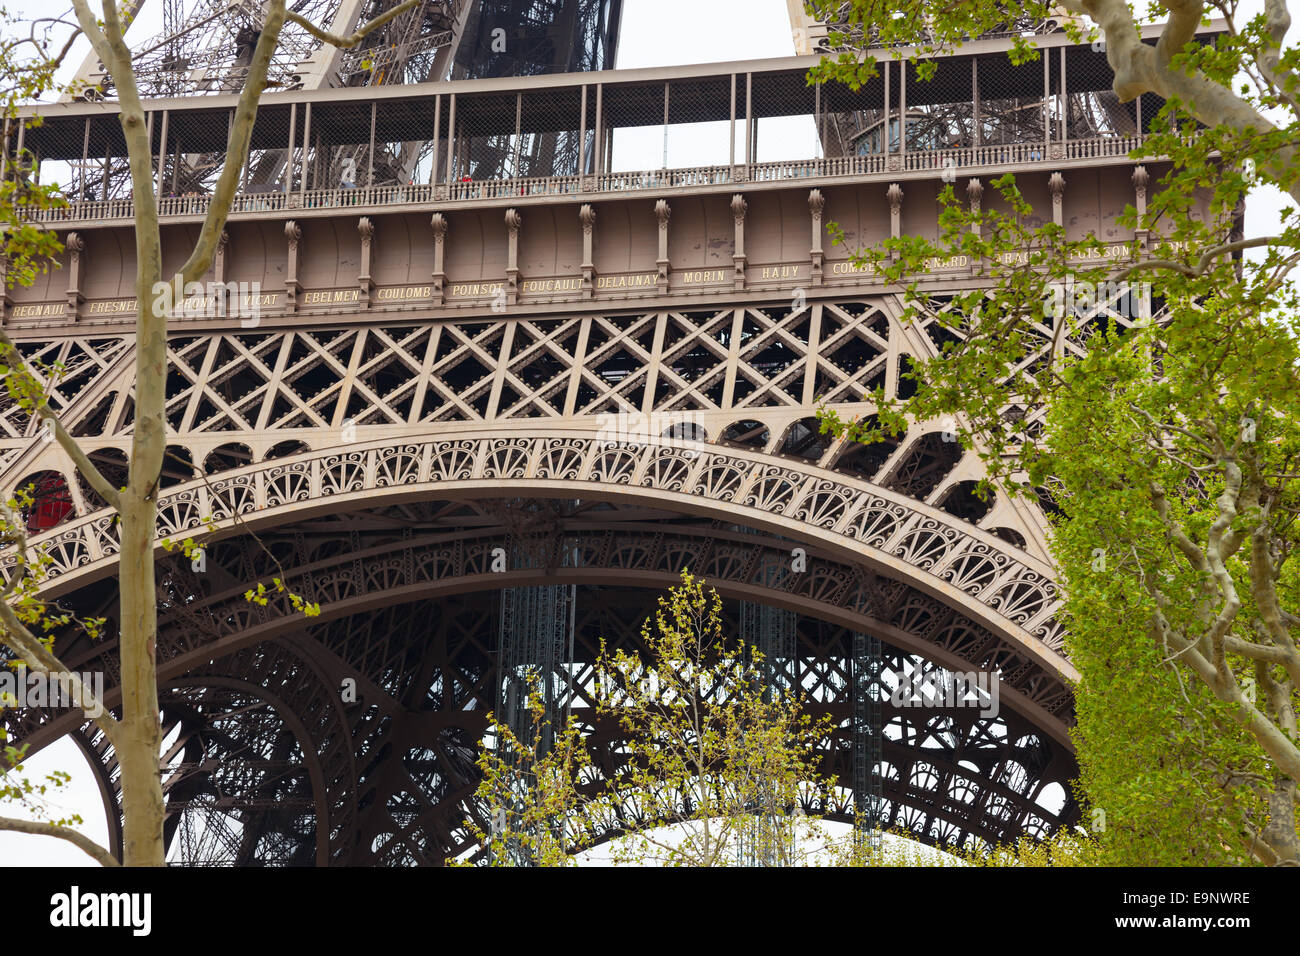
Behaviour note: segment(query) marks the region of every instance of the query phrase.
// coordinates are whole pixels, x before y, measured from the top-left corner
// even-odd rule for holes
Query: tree
[[[23,221],[22,211],[57,208],[65,204],[55,183],[37,184],[23,174],[30,158],[4,141],[0,164],[0,278],[7,286],[29,285],[63,248],[56,234]],[[64,24],[57,17],[18,21],[0,7],[0,22],[5,23],[0,42],[0,111],[6,134],[16,128],[17,106],[37,98],[54,84],[54,75],[73,41],[68,38],[60,49],[51,46],[50,31]],[[105,865],[115,865],[116,859],[72,828],[82,822],[77,816],[66,817],[55,815],[47,799],[68,783],[68,774],[56,771],[37,781],[24,775],[25,745],[9,743],[7,732],[0,730],[0,800],[21,805],[30,812],[30,819],[0,817],[0,829],[55,836],[73,843]],[[35,596],[47,560],[27,549],[25,523],[20,516],[36,506],[32,487],[18,489],[13,497],[0,502],[0,546],[14,546],[20,564],[0,588],[0,600],[27,628],[41,631],[42,647],[48,651],[51,631],[73,620],[66,612],[46,613],[44,604]],[[0,357],[0,378],[10,399],[30,403],[29,395],[40,394],[29,375],[12,374],[6,357]],[[57,368],[41,367],[45,381],[53,381],[61,371]],[[21,702],[0,694],[0,712]],[[97,703],[77,687],[84,705],[93,709]],[[93,635],[99,622],[85,621],[80,624]],[[8,615],[0,615],[0,625]]]
[[[474,798],[490,822],[486,831],[475,817],[466,818],[466,826],[486,853],[485,862],[496,865],[568,866],[577,864],[574,851],[598,837],[590,828],[602,817],[594,808],[603,798],[603,783],[591,788],[595,770],[577,718],[570,714],[562,727],[552,728],[547,721],[545,705],[538,687],[541,677],[535,674],[528,697],[529,724],[517,734],[507,723],[499,722],[491,712],[487,717],[489,728],[476,762],[482,775]]]
[[[617,722],[625,735],[624,764],[613,784],[619,820],[635,821],[630,834],[613,845],[616,862],[654,862],[677,866],[718,866],[744,859],[792,866],[804,858],[798,843],[805,789],[816,791],[830,784],[819,775],[817,747],[831,733],[830,718],[812,719],[796,686],[773,678],[774,670],[758,651],[724,639],[720,596],[684,570],[679,584],[660,599],[654,618],[643,623],[640,652],[602,647],[595,667],[600,716]],[[661,828],[678,823],[670,833]]]
[[[164,865],[164,800],[159,767],[161,740],[155,648],[157,635],[154,542],[156,536],[157,496],[166,443],[164,409],[167,370],[166,339],[169,313],[183,302],[185,287],[207,273],[248,156],[251,134],[270,62],[285,23],[295,23],[322,42],[341,47],[354,47],[374,29],[416,7],[418,0],[399,3],[346,37],[328,33],[287,8],[285,0],[270,0],[233,117],[223,162],[198,239],[177,275],[162,276],[161,244],[147,127],[118,4],[105,2],[98,17],[87,0],[73,0],[77,31],[86,38],[110,74],[118,94],[134,199],[136,254],[136,362],[133,441],[125,487],[114,488],[72,438],[47,403],[44,382],[6,335],[0,330],[0,370],[11,398],[45,425],[89,486],[116,512],[121,547],[119,564],[121,716],[104,711],[93,719],[112,744],[119,764],[123,819],[123,861],[128,865]],[[39,593],[42,570],[41,555],[29,547],[20,519],[10,509],[5,515],[5,541],[13,546],[19,562],[5,585],[0,610],[4,644],[35,673],[67,674],[41,622],[50,620]],[[9,102],[38,96],[53,86],[53,79],[76,34],[53,46],[35,27],[25,55],[16,43],[0,47],[1,82],[14,91]],[[48,237],[22,226],[6,229],[19,237],[6,244],[32,269],[55,248]],[[21,223],[20,207],[28,205],[26,184],[5,191],[13,206],[1,210],[7,223]],[[78,691],[87,715],[102,708]],[[15,829],[15,822],[0,819],[0,828]],[[41,831],[70,838],[53,826]]]
[[[825,413],[826,430],[870,443],[915,421],[953,415],[992,476],[983,488],[1040,499],[1054,515],[1052,549],[1064,590],[1067,651],[1080,672],[1076,744],[1102,862],[1217,863],[1248,861],[1300,865],[1295,813],[1300,764],[1296,719],[1300,678],[1295,552],[1300,412],[1294,267],[1300,259],[1300,227],[1289,209],[1276,236],[1241,237],[1241,209],[1250,190],[1265,184],[1298,199],[1296,48],[1283,46],[1291,16],[1282,0],[1268,0],[1263,13],[1239,23],[1235,4],[1161,0],[1150,13],[1168,16],[1155,46],[1139,43],[1138,20],[1121,0],[1071,0],[1018,7],[1026,20],[1045,19],[1058,6],[1079,18],[1066,26],[1077,41],[1089,30],[1102,39],[1121,103],[1148,92],[1167,99],[1132,158],[1171,162],[1143,211],[1130,204],[1118,221],[1135,232],[1121,260],[1106,265],[1096,237],[1071,238],[1055,223],[1032,227],[1033,211],[1009,174],[993,182],[997,199],[974,213],[945,188],[937,241],[910,236],[858,253],[908,298],[907,320],[925,322],[942,348],[913,366],[916,395],[901,403],[873,393],[874,415],[849,422]],[[851,46],[869,23],[880,41],[933,55],[1007,22],[1005,7],[985,0],[894,12],[877,0],[853,0],[833,41]],[[981,288],[940,301],[920,290],[926,258],[956,254],[980,264]],[[849,49],[812,71],[819,79],[860,83],[875,66]],[[1194,33],[1208,10],[1226,17],[1229,31],[1212,46],[1196,42]],[[1035,59],[1037,54],[1021,37],[1011,59]],[[934,59],[920,63],[922,77],[934,76]]]
[[[655,616],[643,624],[639,648],[610,651],[603,643],[585,693],[595,701],[595,721],[621,730],[614,774],[603,782],[595,779],[593,757],[579,745],[578,718],[572,715],[549,752],[539,752],[540,731],[521,743],[505,724],[494,723],[478,763],[484,774],[476,798],[492,814],[510,806],[495,834],[484,834],[473,820],[466,823],[498,860],[508,859],[511,840],[545,863],[561,864],[604,834],[622,832],[610,851],[616,863],[717,867],[745,861],[794,866],[811,858],[804,844],[817,835],[816,814],[802,815],[804,802],[818,806],[829,783],[819,772],[818,748],[831,732],[830,717],[812,718],[796,688],[773,680],[760,652],[724,638],[720,596],[685,570],[680,583],[660,598]],[[542,709],[533,695],[534,729],[539,731]]]
[[[984,868],[1046,868],[1077,867],[1097,865],[1098,845],[1092,837],[1074,830],[1062,830],[1045,840],[1023,837],[1015,843],[987,848],[976,846],[939,851],[916,842],[913,836],[905,832],[884,831],[882,842],[874,845],[854,835],[830,842],[825,849],[826,865],[845,867],[943,867],[962,866]]]

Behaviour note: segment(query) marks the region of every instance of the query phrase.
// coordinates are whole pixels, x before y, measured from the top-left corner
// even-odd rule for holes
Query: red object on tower
[[[48,530],[59,525],[71,515],[74,509],[66,481],[59,472],[47,471],[36,476],[32,486],[31,496],[34,500],[27,513],[27,533],[33,534]]]

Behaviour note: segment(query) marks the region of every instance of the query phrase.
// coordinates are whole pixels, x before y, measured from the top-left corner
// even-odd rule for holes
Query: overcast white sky
[[[790,55],[794,52],[785,0],[626,0],[617,66],[624,68],[701,63]],[[57,768],[73,774],[73,784],[59,804],[68,812],[78,813],[88,821],[82,831],[101,843],[107,839],[100,798],[79,751],[69,741],[50,747],[27,764],[27,776],[38,777]],[[63,841],[0,832],[0,865],[95,865],[83,853]],[[807,158],[813,143],[802,139],[815,136],[810,124],[794,120],[784,126],[760,127],[760,159]],[[621,132],[614,151],[621,169],[651,169],[663,164],[663,131],[654,129]],[[1247,213],[1247,236],[1268,234],[1286,200],[1274,191],[1253,197]],[[698,158],[702,145],[680,135],[668,142],[668,166],[687,166],[715,160]],[[9,6],[19,12],[48,11],[51,5],[41,0],[19,0]],[[136,24],[140,29],[161,20],[144,12]],[[1242,5],[1243,18],[1262,2],[1249,0]],[[77,51],[68,59],[78,64],[84,53]]]

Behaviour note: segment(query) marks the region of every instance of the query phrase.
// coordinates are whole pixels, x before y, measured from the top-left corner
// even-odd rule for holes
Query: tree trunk
[[[1264,841],[1277,856],[1277,865],[1300,867],[1300,839],[1297,835],[1295,811],[1297,786],[1295,781],[1279,775],[1275,778],[1275,786],[1269,797],[1270,820],[1262,835]]]
[[[156,506],[152,491],[145,497],[130,489],[123,495],[121,528],[122,542],[120,573],[120,646],[123,698],[123,733],[116,754],[121,770],[124,830],[123,837],[124,863],[129,866],[165,866],[163,835],[164,804],[159,761],[160,748],[156,675],[156,618],[153,540]]]

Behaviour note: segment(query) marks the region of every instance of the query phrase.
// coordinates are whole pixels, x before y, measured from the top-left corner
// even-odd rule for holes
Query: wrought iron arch
[[[1021,645],[1045,664],[1071,676],[1055,614],[1059,602],[1049,567],[1000,539],[938,509],[892,491],[807,464],[793,469],[788,461],[745,449],[652,442],[628,444],[604,442],[583,431],[541,431],[527,438],[474,437],[457,440],[412,436],[361,443],[354,449],[328,449],[244,467],[217,479],[196,479],[159,496],[159,540],[214,525],[222,533],[265,527],[364,505],[415,500],[432,496],[471,499],[489,494],[640,501],[690,514],[730,519],[830,549],[842,559],[912,583]],[[53,558],[45,591],[55,595],[111,573],[117,561],[116,526],[107,510],[86,515],[35,539]]]
[[[545,569],[494,575],[484,559],[504,538],[499,526],[422,536],[396,531],[345,532],[342,517],[338,533],[311,547],[299,525],[263,535],[274,549],[289,541],[299,550],[288,568],[290,586],[327,602],[319,623],[296,618],[285,607],[248,605],[239,586],[204,587],[188,563],[167,558],[161,581],[179,593],[202,595],[198,601],[174,602],[160,632],[160,668],[168,689],[225,687],[275,663],[280,669],[264,683],[271,688],[293,687],[305,703],[295,705],[303,754],[316,753],[318,763],[311,796],[319,820],[329,819],[329,862],[436,862],[467,847],[458,823],[473,782],[465,755],[482,731],[482,710],[465,707],[465,698],[482,699],[491,680],[490,639],[481,633],[457,645],[478,662],[456,678],[442,677],[439,693],[456,699],[412,723],[420,739],[439,741],[441,757],[419,769],[426,782],[438,778],[438,802],[412,792],[411,768],[365,767],[381,745],[370,742],[412,708],[410,699],[371,715],[341,715],[336,688],[349,673],[361,684],[363,701],[390,693],[387,683],[431,665],[408,647],[362,666],[349,665],[348,636],[366,627],[385,629],[382,616],[403,608],[453,608],[478,599],[472,619],[484,619],[482,596],[497,588],[548,580]],[[597,531],[581,513],[569,516],[571,540],[583,550],[578,568],[552,568],[550,579],[622,593],[630,583],[653,588],[672,582],[677,568],[693,564],[727,596],[797,607],[809,631],[804,649],[808,687],[828,707],[843,707],[843,660],[835,644],[854,629],[876,628],[897,655],[917,652],[952,669],[1000,668],[1008,685],[1003,700],[1017,740],[1032,734],[1049,743],[1051,774],[1034,777],[1028,793],[995,780],[1008,758],[1009,730],[999,740],[968,713],[943,714],[950,740],[947,756],[928,751],[915,715],[901,710],[888,714],[909,729],[884,747],[887,764],[907,769],[920,759],[941,768],[930,791],[916,786],[907,773],[886,781],[888,821],[932,842],[972,839],[988,842],[1068,822],[1071,806],[1054,815],[1036,807],[1032,794],[1048,783],[1067,781],[1072,765],[1066,733],[1071,698],[1058,676],[937,600],[901,582],[873,577],[814,548],[806,576],[789,574],[789,541],[769,535],[744,534],[714,521],[666,530],[656,519],[641,521],[631,506],[588,513],[607,527]],[[269,570],[270,560],[246,539],[229,539],[211,548],[211,568],[230,571],[222,580]],[[67,715],[18,730],[36,748],[75,726],[75,718]],[[823,756],[841,780],[850,780],[848,738],[829,743]],[[834,819],[851,819],[851,799],[820,808]],[[254,813],[258,808],[246,800],[252,826],[283,833]],[[281,847],[281,862],[304,859],[305,849]],[[592,747],[614,748],[616,740],[596,737]],[[64,656],[90,667],[74,648]],[[406,813],[406,831],[389,817]],[[112,641],[97,650],[111,657]],[[413,826],[423,837],[404,836]],[[425,516],[439,510],[422,504]]]

